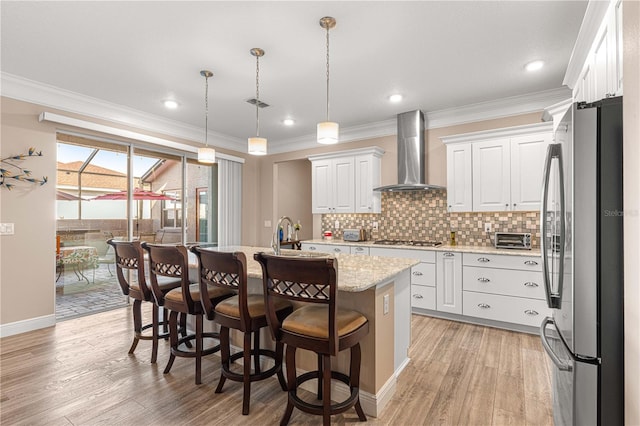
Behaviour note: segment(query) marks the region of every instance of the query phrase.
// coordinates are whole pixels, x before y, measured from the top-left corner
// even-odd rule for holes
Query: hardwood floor
[[[0,423],[4,425],[143,425],[188,424],[261,425],[278,424],[287,398],[275,378],[252,384],[251,415],[241,416],[242,384],[227,382],[223,394],[213,394],[219,375],[219,357],[211,356],[203,361],[203,385],[197,386],[193,384],[194,362],[189,359],[177,359],[170,374],[162,374],[168,355],[168,342],[161,342],[157,365],[150,365],[150,342],[140,342],[134,356],[126,354],[131,341],[132,321],[129,307],[63,322],[54,327],[0,339]],[[412,360],[400,376],[395,396],[379,418],[369,418],[368,424],[391,425],[441,424],[448,425],[533,425],[552,424],[550,366],[537,336],[413,315],[413,343],[410,353]],[[321,419],[295,410],[290,425],[321,424]],[[331,418],[334,424],[359,424],[355,410]]]

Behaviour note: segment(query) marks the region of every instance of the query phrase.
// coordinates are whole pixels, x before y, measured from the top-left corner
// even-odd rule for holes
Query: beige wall
[[[299,239],[303,240],[312,238],[312,227],[313,219],[311,211],[311,163],[306,160],[293,160],[274,164],[274,180],[276,183],[274,187],[275,210],[274,216],[278,218],[285,215],[290,217],[295,224],[299,219],[301,224],[301,229],[298,235]],[[273,230],[276,224],[273,223],[271,229]]]
[[[625,264],[624,268],[625,290],[624,322],[625,330],[625,423],[629,425],[640,425],[640,268],[638,260],[640,259],[640,3],[636,1],[625,1],[623,5],[624,81],[623,119],[624,123],[623,167],[624,173],[624,221],[625,235],[624,248]]]

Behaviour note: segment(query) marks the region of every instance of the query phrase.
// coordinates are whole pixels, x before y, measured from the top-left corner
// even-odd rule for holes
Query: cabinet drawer
[[[350,247],[350,252],[351,254],[362,255],[369,255],[369,248],[367,247],[363,247],[357,246],[355,247]]]
[[[336,254],[342,253],[343,254],[350,254],[351,247],[346,245],[340,245],[318,244],[310,244],[302,243],[302,250],[308,251],[312,251],[325,253]]]
[[[499,255],[476,253],[464,253],[463,258],[463,266],[476,266],[494,268],[513,269],[539,271],[542,271],[540,256]]]
[[[463,291],[463,314],[469,316],[536,327],[540,325],[545,316],[550,316],[551,314],[544,300],[528,299],[509,296]]]
[[[468,266],[463,266],[463,290],[468,291],[472,291],[538,299],[545,299],[545,294],[543,285],[541,272],[476,267]]]
[[[414,285],[414,284],[435,287],[436,283],[436,265],[431,263],[421,263],[416,265],[411,268],[411,284]]]
[[[432,310],[436,310],[436,291],[435,287],[431,287],[418,285],[412,285],[411,288],[412,299],[411,300],[411,306],[413,307]]]
[[[435,251],[417,250],[408,249],[392,248],[388,248],[370,247],[370,255],[372,256],[393,257],[400,258],[417,259],[423,262],[431,263],[435,263]]]

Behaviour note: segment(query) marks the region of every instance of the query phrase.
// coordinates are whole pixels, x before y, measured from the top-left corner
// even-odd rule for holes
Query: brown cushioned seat
[[[215,312],[224,315],[236,318],[240,318],[240,299],[238,295],[224,300],[215,307]],[[247,295],[247,305],[249,314],[251,318],[257,318],[265,315],[264,296],[256,294]],[[276,311],[292,307],[290,303],[284,300],[278,300],[275,306]]]
[[[189,262],[187,248],[183,245],[167,245],[143,243],[142,246],[148,253],[150,277],[154,294],[160,293],[160,286],[176,280],[181,286],[174,289],[164,295],[164,306],[170,310],[169,325],[171,347],[169,360],[163,374],[169,373],[176,357],[182,357],[195,358],[195,384],[201,384],[201,377],[202,357],[214,353],[220,349],[220,345],[218,344],[204,348],[205,339],[220,339],[219,333],[203,331],[203,321],[204,311],[202,307],[201,299],[205,299],[210,304],[214,306],[225,298],[233,295],[230,291],[213,286],[204,287],[202,293],[199,284],[193,284],[189,279]],[[177,324],[178,313],[182,316],[191,315],[195,317],[195,333],[179,338]],[[185,350],[182,344],[188,348],[192,348],[191,344],[192,340],[195,344],[195,350]]]
[[[262,267],[263,289],[267,303],[267,319],[273,335],[277,341],[286,345],[286,362],[288,393],[287,407],[280,423],[284,426],[288,423],[294,407],[311,414],[322,415],[324,425],[329,425],[331,416],[355,407],[359,420],[367,421],[359,400],[359,385],[361,354],[360,341],[368,334],[369,326],[367,318],[357,311],[338,307],[337,258],[286,257],[257,252],[254,257]],[[296,349],[303,349],[317,353],[318,369],[297,375]],[[317,399],[323,401],[319,404],[310,402],[297,395],[298,388],[305,382],[318,379]],[[280,320],[272,310],[278,300],[294,301],[304,305],[285,318]],[[349,375],[331,369],[332,358],[345,349],[350,349]],[[334,403],[331,397],[332,379],[340,381],[349,387],[350,395],[343,401]]]
[[[310,305],[296,310],[282,322],[282,328],[290,332],[306,336],[327,339],[329,338],[329,323],[328,305]],[[337,332],[339,337],[344,336],[356,330],[367,322],[367,318],[358,312],[337,307],[336,318]]]
[[[276,374],[283,391],[287,389],[282,370],[283,343],[277,341],[275,351],[260,346],[260,330],[268,326],[266,317],[265,300],[263,296],[258,294],[248,294],[247,259],[243,252],[230,253],[204,247],[195,246],[190,249],[199,258],[199,277],[201,290],[213,286],[226,291],[234,291],[238,294],[213,305],[205,297],[202,301],[202,307],[208,319],[213,320],[220,325],[221,358],[222,362],[220,380],[215,392],[221,393],[226,379],[244,383],[242,411],[243,415],[249,415],[251,386],[252,382],[266,379]],[[230,328],[242,332],[243,338],[242,351],[230,354]],[[292,312],[292,305],[287,301],[283,300],[273,306],[274,315],[281,319]],[[265,371],[261,369],[260,357],[270,357],[274,362],[274,366]],[[231,371],[231,363],[241,357],[243,361],[242,373]],[[253,349],[250,341],[253,333]],[[253,356],[253,372],[251,359]]]

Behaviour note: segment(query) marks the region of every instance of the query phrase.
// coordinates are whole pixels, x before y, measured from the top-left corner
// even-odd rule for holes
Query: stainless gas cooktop
[[[382,240],[378,240],[374,241],[374,244],[385,245],[408,245],[413,246],[430,247],[434,247],[442,245],[442,243],[437,241],[424,241],[402,240],[394,240],[384,239]]]

